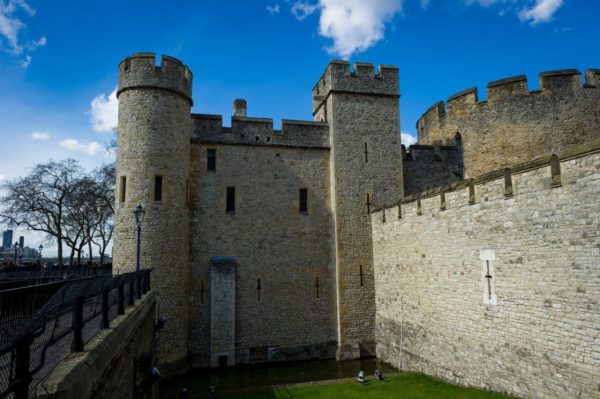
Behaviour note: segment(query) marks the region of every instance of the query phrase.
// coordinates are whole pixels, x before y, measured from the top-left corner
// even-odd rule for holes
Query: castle
[[[313,121],[282,120],[281,130],[274,130],[272,119],[248,117],[245,100],[236,100],[230,127],[224,127],[221,115],[192,114],[192,73],[186,65],[166,55],[157,66],[154,54],[142,53],[125,58],[119,65],[119,105],[114,263],[121,270],[135,266],[136,228],[132,212],[137,203],[145,206],[141,253],[142,266],[153,268],[153,284],[159,294],[159,312],[168,319],[158,339],[158,355],[161,363],[212,366],[318,358],[352,358],[375,356],[403,368],[423,371],[462,384],[480,386],[530,397],[568,397],[600,395],[594,376],[600,375],[599,234],[600,211],[597,200],[600,184],[600,70],[587,70],[585,86],[577,70],[541,73],[539,91],[529,92],[525,76],[489,83],[486,101],[479,101],[476,89],[467,90],[431,107],[417,123],[419,143],[405,150],[400,141],[398,68],[359,63],[331,62],[313,89]]]

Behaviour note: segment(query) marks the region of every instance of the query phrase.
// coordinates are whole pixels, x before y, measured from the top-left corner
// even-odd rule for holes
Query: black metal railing
[[[119,314],[124,314],[127,306],[131,306],[150,289],[150,269],[113,276],[103,275],[71,279],[0,291],[0,398],[35,398],[38,384],[49,375],[53,368],[71,353],[82,351],[86,343],[102,329],[109,327],[111,321]]]
[[[31,270],[23,268],[11,268],[0,270],[0,283],[7,281],[19,279],[19,280],[32,279],[62,279],[75,277],[79,277],[103,275],[113,275],[112,263],[107,265],[90,267],[82,265],[83,266],[65,267],[61,268],[55,267],[50,269],[36,270]]]

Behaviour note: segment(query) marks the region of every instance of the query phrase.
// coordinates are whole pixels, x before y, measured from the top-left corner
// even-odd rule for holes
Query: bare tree
[[[91,253],[91,243],[97,246],[100,256],[100,263],[103,264],[106,250],[112,238],[114,230],[114,196],[116,176],[115,166],[113,162],[112,164],[106,164],[95,170],[92,174],[95,185],[93,192],[95,199],[95,218],[98,222],[92,235],[90,241],[90,248],[89,252]]]
[[[43,232],[56,239],[58,250],[58,259],[59,265],[63,266],[63,240],[66,234],[65,220],[69,211],[68,202],[71,198],[77,182],[81,175],[81,168],[77,161],[70,159],[60,161],[51,161],[47,163],[35,165],[32,171],[25,177],[9,181],[3,185],[6,194],[0,198],[0,222],[6,223],[13,226],[25,226],[31,230]]]

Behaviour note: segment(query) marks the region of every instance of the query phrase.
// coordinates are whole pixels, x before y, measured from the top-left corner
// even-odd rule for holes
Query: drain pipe
[[[401,304],[401,309],[400,328],[401,326],[400,335],[400,370],[403,370],[403,298],[400,298]]]

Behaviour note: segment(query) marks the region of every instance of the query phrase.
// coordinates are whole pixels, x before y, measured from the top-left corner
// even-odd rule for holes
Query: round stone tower
[[[165,328],[157,335],[157,352],[159,364],[174,365],[184,360],[187,352],[188,319],[189,215],[187,203],[191,129],[191,97],[192,75],[188,67],[176,59],[163,55],[160,67],[155,64],[155,55],[151,53],[139,53],[126,58],[119,64],[119,85],[117,95],[119,102],[118,138],[116,172],[117,176],[115,214],[114,269],[123,272],[136,270],[136,226],[133,210],[140,203],[146,211],[142,222],[140,268],[152,268],[151,281],[159,296],[158,313],[166,318]]]

